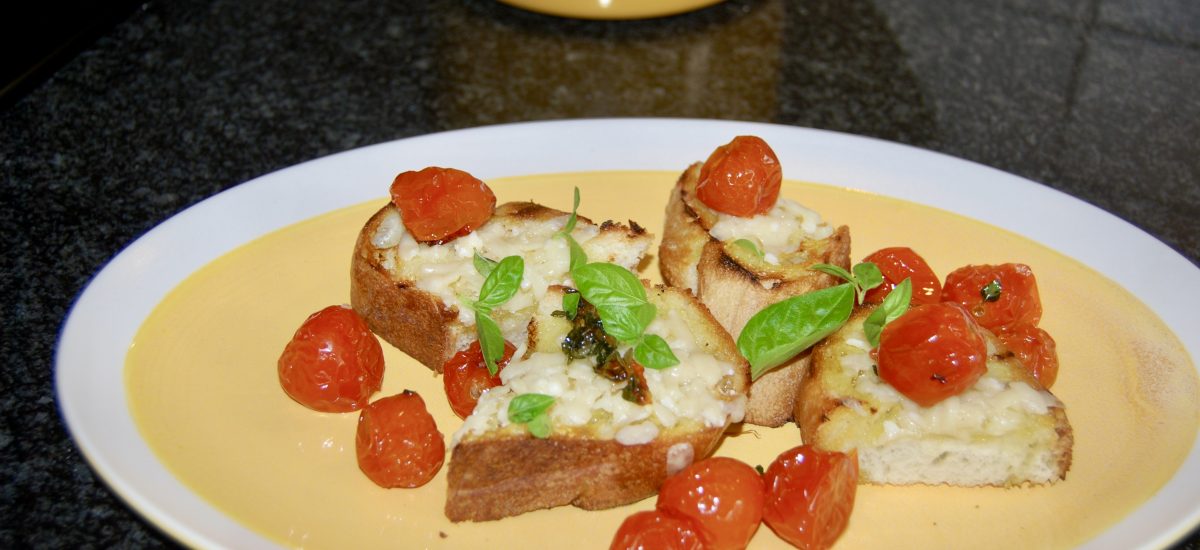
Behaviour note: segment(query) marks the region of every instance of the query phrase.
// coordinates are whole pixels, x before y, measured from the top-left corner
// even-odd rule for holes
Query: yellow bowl
[[[499,0],[506,4],[536,12],[558,16],[588,19],[600,19],[611,20],[649,18],[673,15],[706,7],[720,2],[722,0]]]

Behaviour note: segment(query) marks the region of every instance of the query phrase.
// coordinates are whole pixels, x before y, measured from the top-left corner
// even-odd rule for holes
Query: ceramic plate
[[[271,546],[276,543],[232,518],[180,481],[150,448],[130,411],[124,370],[130,345],[142,324],[172,290],[214,260],[264,235],[319,215],[380,198],[397,171],[429,165],[455,166],[486,180],[517,176],[621,170],[676,172],[737,134],[756,134],[767,140],[779,155],[787,177],[901,199],[963,215],[1027,238],[1090,267],[1129,292],[1175,332],[1192,365],[1200,354],[1200,299],[1177,289],[1200,287],[1200,270],[1161,243],[1127,223],[1085,203],[1035,183],[979,165],[911,147],[844,134],[766,124],[672,119],[611,119],[514,124],[435,134],[367,147],[311,161],[252,180],[210,198],[169,219],[128,247],[98,274],[80,296],[62,330],[56,358],[56,384],[61,411],[82,452],[102,478],[135,509],[170,534],[192,545],[241,547]],[[1181,537],[1200,520],[1200,450],[1194,440],[1182,453],[1182,464],[1162,489],[1088,543],[1086,547],[1156,547]]]

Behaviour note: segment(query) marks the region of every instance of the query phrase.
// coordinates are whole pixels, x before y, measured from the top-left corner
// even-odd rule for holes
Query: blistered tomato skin
[[[997,333],[998,338],[1004,346],[1014,353],[1017,358],[1041,385],[1049,390],[1056,380],[1059,368],[1056,343],[1050,335],[1043,329],[1027,324],[1020,324],[1006,329]]]
[[[698,527],[705,548],[717,550],[745,548],[761,523],[763,504],[763,486],[761,476],[750,466],[733,458],[713,457],[695,463],[665,480],[658,495],[657,509],[693,519]]]
[[[943,300],[959,303],[970,313],[980,325],[995,332],[1009,326],[1020,324],[1037,325],[1043,313],[1035,276],[1028,265],[1014,263],[995,265],[971,265],[960,268],[947,275],[943,290]]]
[[[767,212],[773,207],[779,195],[782,179],[782,171],[778,158],[766,142],[756,136],[737,136],[728,144],[718,147],[701,167],[697,189],[697,198],[712,209],[735,216],[748,217]]]
[[[874,263],[880,270],[884,278],[884,283],[866,292],[863,303],[881,303],[891,290],[906,279],[911,279],[912,291],[911,305],[917,305],[940,302],[942,298],[942,283],[929,265],[918,253],[907,247],[889,247],[877,251],[867,256],[863,261]]]
[[[443,367],[443,376],[444,388],[451,407],[457,416],[464,419],[472,413],[480,396],[486,390],[501,385],[499,374],[515,352],[515,347],[506,340],[502,357],[497,363],[498,369],[496,375],[490,375],[477,340],[466,349],[453,355]]]
[[[278,376],[283,390],[294,400],[311,409],[322,412],[350,412],[366,406],[371,395],[381,388],[384,371],[384,361],[382,347],[361,318],[350,308],[343,306],[330,306],[313,314],[305,320],[287,344],[277,363]]]
[[[820,450],[810,446],[802,445],[781,453],[765,472],[763,478],[766,493],[762,519],[779,537],[798,548],[808,550],[826,549],[832,546],[846,529],[854,506],[858,479],[858,463],[856,451],[845,453]]]
[[[692,519],[659,510],[637,512],[625,519],[619,528],[610,546],[610,550],[699,550],[703,548],[698,529]]]
[[[878,375],[901,393],[922,406],[932,406],[971,387],[986,371],[986,343],[976,324],[962,307],[956,304],[943,302],[915,307],[885,326],[881,333],[878,351]]]
[[[360,413],[356,436],[356,451],[359,468],[373,482],[384,488],[412,488],[427,484],[437,473],[445,460],[445,447],[443,435],[439,431],[423,400],[417,393],[406,390],[402,393],[373,401]]]
[[[418,171],[404,172],[396,176],[390,188],[392,202],[400,212],[402,221],[409,233],[419,242],[435,244],[441,244],[470,233],[488,221],[494,212],[496,199],[491,189],[482,181],[463,171],[451,168],[429,167]]]

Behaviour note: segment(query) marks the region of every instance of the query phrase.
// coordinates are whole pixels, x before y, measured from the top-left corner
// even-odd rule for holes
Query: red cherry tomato
[[[1059,366],[1055,342],[1045,330],[1028,324],[1019,324],[1005,329],[997,334],[998,338],[1005,347],[1012,351],[1044,388],[1050,388],[1056,380]]]
[[[831,547],[846,529],[854,505],[858,478],[858,462],[856,450],[848,453],[821,450],[805,444],[781,453],[767,469],[763,477],[766,494],[762,519],[780,538],[801,549],[823,549]]]
[[[393,204],[399,209],[404,225],[417,241],[441,244],[470,233],[487,221],[492,216],[496,201],[494,194],[486,184],[463,171],[448,168],[430,167],[419,171],[402,172],[395,178],[390,188]]]
[[[698,529],[694,521],[690,518],[669,513],[662,510],[638,512],[625,519],[619,528],[610,546],[610,550],[699,550],[703,548]]]
[[[423,485],[434,477],[444,462],[445,450],[443,436],[439,431],[423,400],[417,393],[406,390],[401,393],[374,401],[360,413],[356,436],[356,454],[360,470],[377,485],[387,488],[400,487],[412,488]]]
[[[515,347],[506,341],[502,358],[497,363],[498,369],[496,375],[489,374],[479,343],[475,341],[466,349],[457,353],[449,359],[443,367],[443,381],[446,394],[453,411],[461,418],[469,416],[476,406],[479,396],[486,390],[501,385],[499,373],[508,362],[515,351]]]
[[[661,487],[657,501],[657,509],[692,518],[700,529],[700,534],[706,548],[715,550],[744,548],[755,533],[761,521],[764,494],[761,476],[753,468],[738,460],[726,457],[712,457],[693,464],[667,479]]]
[[[718,147],[710,156],[700,170],[697,194],[698,199],[714,210],[737,216],[748,217],[768,211],[776,203],[782,180],[782,171],[778,158],[766,142],[756,136],[737,136],[728,144]]]
[[[283,389],[290,397],[308,408],[323,412],[348,412],[360,409],[367,404],[370,396],[381,388],[384,369],[384,361],[382,348],[363,320],[350,308],[343,306],[330,306],[313,314],[305,320],[285,347],[277,363],[278,376]]]
[[[960,394],[975,383],[986,371],[986,343],[974,321],[958,304],[942,303],[916,306],[882,328],[878,350],[878,369],[880,377],[900,392],[922,406],[931,406],[951,396]]]
[[[891,247],[879,250],[867,256],[863,261],[874,263],[883,274],[884,282],[866,293],[863,303],[880,303],[895,287],[906,279],[910,279],[912,286],[911,305],[917,305],[940,302],[942,294],[941,281],[922,257],[909,247]]]
[[[1042,309],[1035,277],[1031,269],[1023,264],[1008,263],[997,265],[971,265],[960,268],[947,275],[943,290],[943,300],[959,303],[970,313],[981,326],[996,331],[1008,326],[1024,323],[1036,326],[1041,319]]]

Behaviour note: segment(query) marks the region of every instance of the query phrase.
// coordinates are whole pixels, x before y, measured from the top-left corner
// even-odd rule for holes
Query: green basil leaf
[[[473,260],[475,268],[479,274],[486,278],[493,270],[498,263],[481,255],[475,251]]]
[[[634,348],[633,352],[635,360],[645,367],[660,370],[679,364],[679,360],[673,353],[665,339],[657,335],[649,334],[643,337]]]
[[[852,283],[855,281],[855,276],[850,272],[839,266],[830,264],[818,263],[810,266],[809,269],[819,271],[842,279]]]
[[[586,300],[598,309],[611,308],[632,308],[648,303],[644,287],[639,279],[626,268],[611,263],[597,262],[583,265],[572,271],[572,276],[578,289]]]
[[[550,435],[551,427],[548,415],[544,414],[536,416],[528,422],[526,423],[526,427],[530,433],[530,434],[539,439],[545,439]]]
[[[566,314],[567,320],[574,320],[577,314],[581,295],[577,292],[571,292],[563,294],[563,310]]]
[[[575,187],[574,192],[574,198],[572,211],[565,225],[555,236],[559,236],[570,237],[577,223],[577,211],[581,201],[580,192],[578,187]]]
[[[864,328],[868,341],[873,348],[879,346],[879,338],[884,326],[902,315],[908,310],[912,295],[912,284],[910,279],[906,278],[887,295],[881,304],[868,317],[864,322]]]
[[[737,342],[739,350],[750,363],[752,380],[756,379],[764,373],[785,362],[841,327],[849,317],[854,306],[855,290],[853,284],[846,283],[794,297],[771,305],[756,313],[748,322],[740,334]]]
[[[490,374],[495,375],[499,370],[496,362],[503,356],[505,340],[498,324],[485,312],[476,311],[476,331],[485,363]]]
[[[568,236],[576,226],[578,217],[577,215],[577,211],[581,201],[581,196],[579,188],[575,186],[574,190],[572,211],[570,216],[562,231]]]
[[[534,393],[529,393],[516,396],[510,401],[507,412],[508,417],[511,422],[524,424],[532,421],[537,417],[545,414],[550,407],[555,402],[555,398],[552,396]]]
[[[604,332],[622,342],[636,342],[656,316],[656,307],[648,302],[632,307],[595,307],[601,320]]]
[[[587,257],[585,252],[577,241],[571,235],[566,235],[566,239],[568,243],[569,251],[569,270],[572,274],[580,267],[587,264]]]
[[[862,292],[872,289],[880,285],[884,282],[884,278],[878,266],[872,262],[862,262],[852,267],[855,277],[855,281]]]
[[[502,259],[487,276],[480,290],[480,296],[474,307],[478,310],[482,308],[489,311],[507,301],[519,290],[521,281],[523,276],[524,262],[520,256],[509,256]]]
[[[759,258],[763,258],[764,254],[753,241],[743,238],[734,240],[732,244],[747,250]]]

